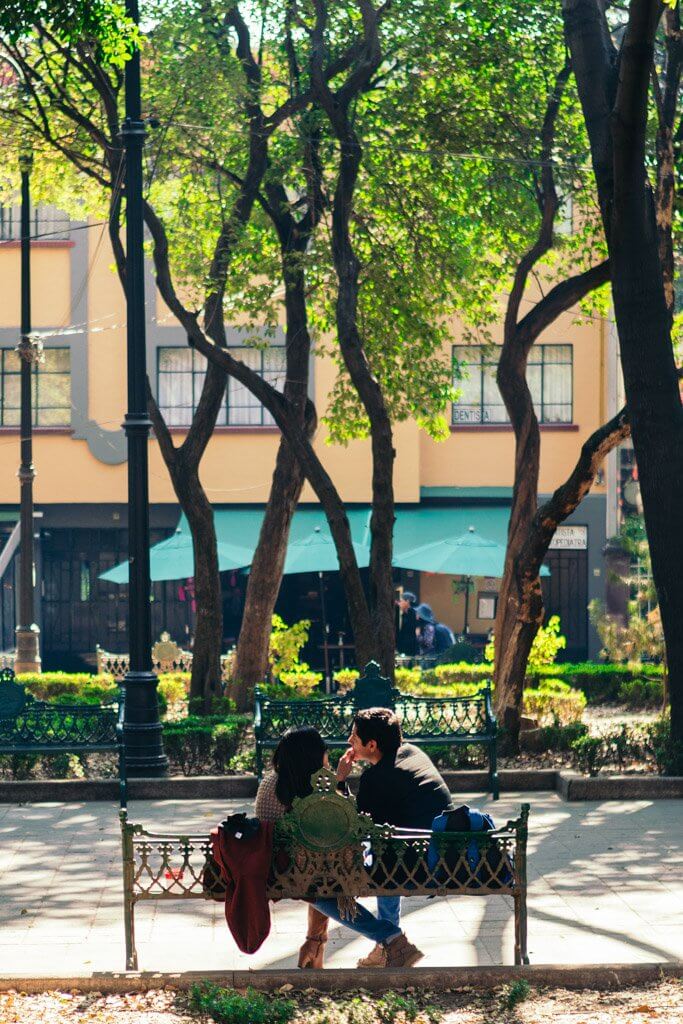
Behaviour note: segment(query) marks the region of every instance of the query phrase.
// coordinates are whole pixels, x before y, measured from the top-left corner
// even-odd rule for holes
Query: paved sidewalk
[[[683,960],[683,806],[680,801],[642,801],[564,804],[554,793],[508,794],[495,804],[480,794],[461,797],[464,802],[491,810],[498,824],[516,815],[524,798],[531,803],[529,854],[529,948],[531,963],[635,963]],[[112,803],[0,805],[0,971],[3,976],[74,974],[123,970],[124,963],[118,811]],[[141,904],[136,912],[137,945],[141,971],[192,971],[295,967],[297,950],[305,934],[306,909],[288,900],[273,907],[271,935],[256,956],[239,954],[227,929],[221,905],[189,901]],[[404,900],[404,925],[410,939],[425,951],[424,967],[511,964],[513,956],[513,921],[511,901],[503,897],[479,898],[459,897],[429,900],[416,897]],[[245,803],[235,800],[216,808],[216,801],[134,802],[128,818],[164,830],[203,831]],[[331,933],[326,966],[351,967],[371,946],[339,925]]]

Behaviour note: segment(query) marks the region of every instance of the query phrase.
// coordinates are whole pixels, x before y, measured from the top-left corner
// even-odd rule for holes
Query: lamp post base
[[[41,660],[39,650],[39,638],[40,634],[39,627],[35,624],[28,626],[18,626],[15,631],[16,639],[16,654],[14,666],[15,673],[41,673]]]
[[[159,720],[157,697],[158,678],[151,672],[129,672],[124,679],[125,695],[125,718],[124,731],[126,768],[128,777],[161,777],[168,773],[168,760],[163,751],[162,732],[163,728]]]

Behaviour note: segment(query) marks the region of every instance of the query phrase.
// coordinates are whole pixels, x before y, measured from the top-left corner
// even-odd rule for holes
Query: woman
[[[264,778],[258,789],[255,806],[255,816],[263,821],[276,821],[291,809],[295,797],[304,797],[313,792],[310,781],[312,774],[324,767],[329,768],[329,760],[325,741],[314,727],[301,727],[287,730],[276,747],[273,756],[273,771]],[[308,924],[306,940],[299,952],[298,967],[303,968],[322,968],[329,919],[309,904],[308,911]]]

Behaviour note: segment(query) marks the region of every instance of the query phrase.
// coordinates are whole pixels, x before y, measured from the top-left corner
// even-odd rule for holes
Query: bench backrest
[[[526,885],[526,851],[529,805],[524,803],[519,817],[491,833],[428,832],[374,825],[367,815],[357,813],[354,799],[342,797],[336,790],[334,774],[323,769],[311,778],[315,789],[310,796],[295,800],[292,810],[276,823],[272,874],[268,889],[269,898],[305,898],[309,896],[428,895],[457,891],[478,894],[515,894]],[[216,879],[207,835],[155,833],[129,822],[122,811],[124,887],[130,901],[179,898],[217,898],[207,882]]]
[[[257,689],[255,693],[254,727],[257,740],[262,744],[271,746],[281,738],[286,729],[313,725],[330,744],[345,744],[351,729],[354,715],[359,708],[373,706],[392,706],[400,719],[404,738],[409,741],[440,737],[492,735],[495,731],[495,720],[492,709],[490,687],[488,684],[472,696],[459,698],[449,697],[425,697],[392,691],[392,705],[359,703],[354,690],[342,696],[308,700],[282,700],[270,698]],[[362,700],[368,695],[362,692]]]
[[[117,727],[120,716],[121,707],[119,701],[106,705],[92,705],[72,703],[52,704],[37,700],[16,678],[12,669],[1,669],[0,674],[0,752],[7,749],[70,748],[80,746],[113,749],[118,745]]]

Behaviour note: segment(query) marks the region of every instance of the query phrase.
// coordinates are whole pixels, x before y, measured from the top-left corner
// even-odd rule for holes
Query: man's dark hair
[[[361,742],[365,745],[371,740],[375,740],[379,749],[383,756],[395,754],[403,740],[400,722],[397,716],[391,709],[382,707],[375,707],[359,710],[354,717],[353,722]]]

